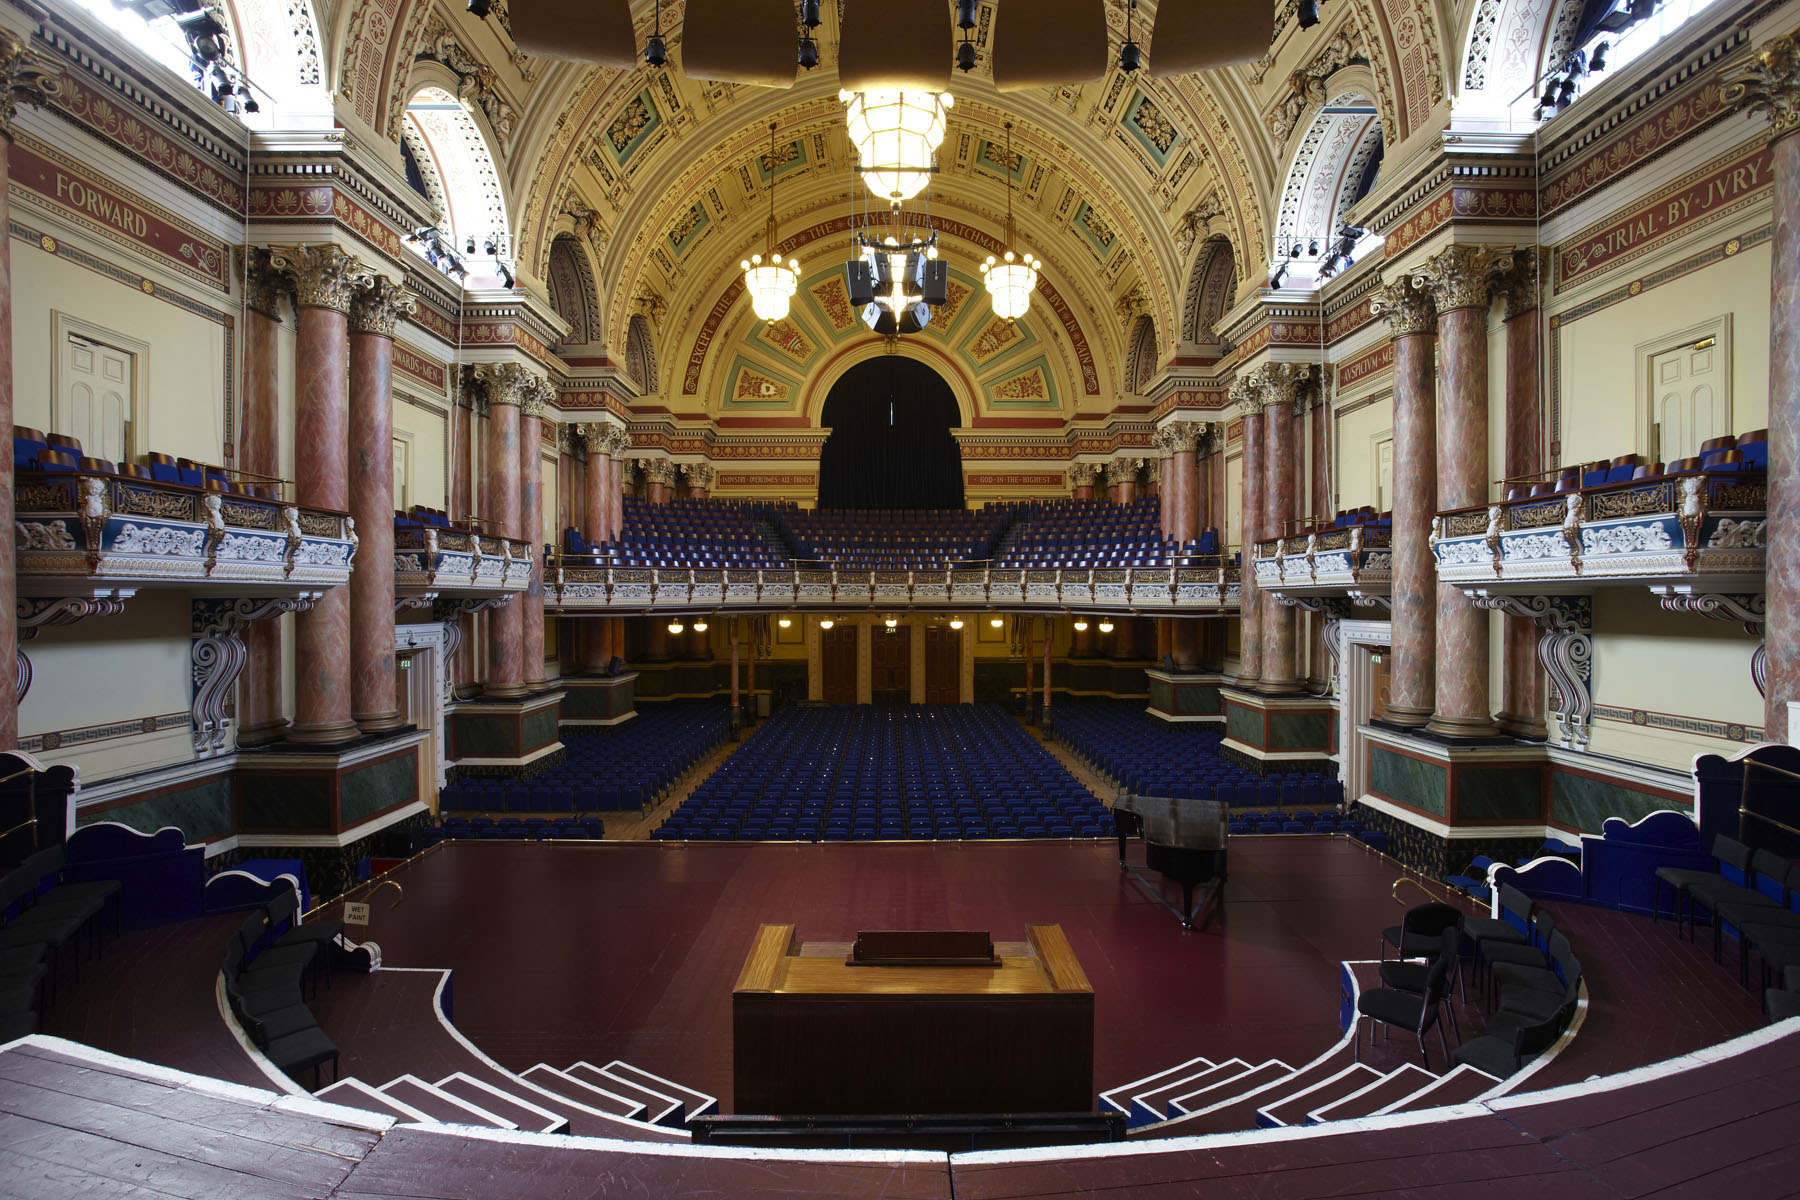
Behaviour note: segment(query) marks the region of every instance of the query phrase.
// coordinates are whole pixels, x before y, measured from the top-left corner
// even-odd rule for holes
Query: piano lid
[[[1116,808],[1138,815],[1143,822],[1145,840],[1153,844],[1215,851],[1225,846],[1227,834],[1227,813],[1225,804],[1209,799],[1140,796],[1127,793],[1117,801]]]

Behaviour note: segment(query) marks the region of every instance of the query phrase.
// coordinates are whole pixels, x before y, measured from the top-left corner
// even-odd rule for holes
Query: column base
[[[398,710],[391,710],[387,712],[363,715],[353,713],[353,719],[358,728],[365,734],[376,734],[389,732],[407,727],[409,723],[403,719]]]
[[[518,775],[532,775],[561,760],[564,750],[558,734],[564,692],[557,691],[536,697],[524,697],[511,701],[496,701],[490,696],[455,706],[449,714],[449,759],[459,775],[467,773]]]
[[[1220,748],[1230,758],[1261,774],[1306,771],[1336,774],[1337,707],[1331,702],[1303,696],[1272,696],[1239,687],[1227,686],[1219,688],[1225,715],[1226,736]]]
[[[316,747],[342,746],[364,736],[363,732],[353,721],[327,726],[291,726],[284,743]]]
[[[1433,715],[1433,710],[1426,708],[1415,708],[1390,704],[1384,711],[1382,717],[1371,722],[1375,726],[1391,727],[1403,730],[1424,728]]]
[[[479,693],[482,698],[498,701],[510,701],[520,699],[530,695],[530,690],[524,683],[503,685],[483,684]]]
[[[239,728],[236,741],[237,746],[242,749],[265,745],[283,740],[289,727],[289,721],[282,719]]]
[[[622,725],[635,717],[635,685],[638,677],[634,671],[614,676],[599,675],[566,677],[562,680],[563,696],[560,717],[561,726],[604,727]]]
[[[1546,741],[1548,737],[1547,725],[1542,715],[1524,716],[1510,714],[1503,712],[1496,715],[1496,724],[1500,734],[1519,739],[1538,742]]]
[[[1535,851],[1544,839],[1548,820],[1545,780],[1550,761],[1545,747],[1496,738],[1480,743],[1450,741],[1428,734],[1373,724],[1363,727],[1365,794],[1357,799],[1359,811],[1381,815],[1364,817],[1364,824],[1388,834],[1388,852],[1408,866],[1435,877],[1461,872],[1476,854],[1486,853],[1505,862]]]
[[[1489,740],[1500,736],[1499,728],[1491,717],[1463,718],[1434,715],[1425,726],[1427,732],[1442,738],[1469,741]]]
[[[1222,726],[1225,721],[1225,712],[1219,689],[1231,682],[1221,674],[1197,672],[1171,672],[1147,668],[1145,672],[1149,690],[1149,701],[1146,712],[1151,718],[1167,724],[1200,724]]]

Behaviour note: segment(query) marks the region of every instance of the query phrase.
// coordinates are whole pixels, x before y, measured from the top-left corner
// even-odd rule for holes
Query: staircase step
[[[582,1082],[546,1064],[539,1064],[519,1074],[521,1078],[547,1091],[590,1110],[614,1117],[636,1120],[644,1118],[645,1106],[641,1103],[605,1089]]]
[[[1196,1115],[1218,1104],[1231,1101],[1292,1076],[1293,1068],[1278,1060],[1272,1060],[1252,1067],[1248,1070],[1183,1095],[1171,1098],[1167,1112],[1169,1119]]]
[[[1337,1101],[1383,1078],[1381,1072],[1362,1064],[1352,1063],[1336,1073],[1299,1091],[1290,1093],[1286,1099],[1265,1105],[1256,1112],[1256,1124],[1265,1128],[1300,1125],[1310,1123],[1309,1113],[1314,1109]]]
[[[1132,1127],[1164,1120],[1170,1114],[1170,1102],[1177,1097],[1187,1096],[1240,1077],[1251,1069],[1251,1064],[1241,1059],[1231,1059],[1224,1062],[1208,1064],[1133,1094],[1128,1123]]]
[[[516,1094],[461,1072],[457,1072],[438,1081],[434,1086],[451,1096],[508,1120],[520,1129],[536,1132],[565,1133],[569,1131],[569,1120],[565,1115],[551,1111]]]
[[[1212,1104],[1193,1111],[1193,1118],[1168,1131],[1173,1135],[1188,1136],[1209,1133],[1239,1131],[1256,1127],[1258,1111],[1322,1082],[1351,1065],[1348,1051],[1341,1054],[1333,1053],[1284,1075],[1278,1074],[1260,1087],[1221,1096]]]
[[[1211,1060],[1201,1057],[1196,1057],[1148,1076],[1130,1082],[1101,1093],[1097,1097],[1098,1107],[1101,1112],[1129,1113],[1133,1097],[1142,1096],[1148,1089],[1156,1088],[1175,1080],[1189,1078],[1193,1075],[1211,1069],[1214,1065]],[[1158,1113],[1154,1119],[1161,1119]]]
[[[644,1109],[640,1119],[652,1124],[679,1128],[685,1126],[682,1102],[670,1095],[614,1077],[603,1070],[583,1061],[564,1069],[563,1074],[576,1081],[611,1093],[638,1104]]]
[[[1464,1103],[1474,1100],[1499,1084],[1500,1080],[1474,1067],[1459,1065],[1436,1081],[1378,1112],[1383,1115]]]
[[[1414,1064],[1405,1064],[1374,1082],[1337,1100],[1315,1108],[1308,1115],[1309,1123],[1348,1119],[1372,1115],[1436,1082],[1438,1076]]]
[[[601,1069],[613,1077],[646,1086],[674,1097],[683,1102],[686,1120],[717,1113],[718,1101],[716,1097],[638,1068],[619,1060],[614,1060]]]
[[[517,1129],[513,1123],[478,1106],[457,1098],[414,1076],[402,1075],[377,1089],[437,1122],[509,1129]]]
[[[314,1093],[315,1098],[348,1107],[352,1107],[392,1117],[401,1122],[435,1124],[439,1122],[355,1077],[346,1077]]]

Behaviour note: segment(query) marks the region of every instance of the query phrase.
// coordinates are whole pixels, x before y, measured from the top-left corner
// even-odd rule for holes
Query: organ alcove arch
[[[960,420],[958,404],[949,385],[928,363],[897,355],[884,355],[857,363],[836,380],[821,410],[821,424],[832,431],[820,452],[819,508],[960,509],[964,504],[961,450],[953,432]]]

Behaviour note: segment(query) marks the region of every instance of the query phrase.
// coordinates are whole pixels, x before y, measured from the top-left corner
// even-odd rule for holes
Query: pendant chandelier
[[[840,99],[847,104],[846,123],[850,140],[859,157],[861,173],[871,192],[896,206],[917,195],[930,180],[936,151],[946,131],[946,113],[954,104],[951,94],[914,90],[862,92],[840,91]]]
[[[1006,320],[1015,320],[1028,312],[1032,293],[1037,283],[1040,263],[1030,253],[1014,254],[1015,229],[1012,204],[1012,178],[1011,121],[1005,124],[1006,136],[1007,212],[1003,258],[998,261],[990,254],[981,269],[985,284],[991,296],[994,314]]]
[[[789,315],[791,299],[797,291],[798,262],[793,258],[784,266],[775,252],[777,223],[774,196],[776,177],[775,137],[776,123],[770,122],[769,181],[770,212],[766,228],[766,248],[768,263],[764,265],[764,254],[755,254],[741,263],[745,276],[745,288],[751,299],[753,311],[758,318],[767,321],[779,320]]]

